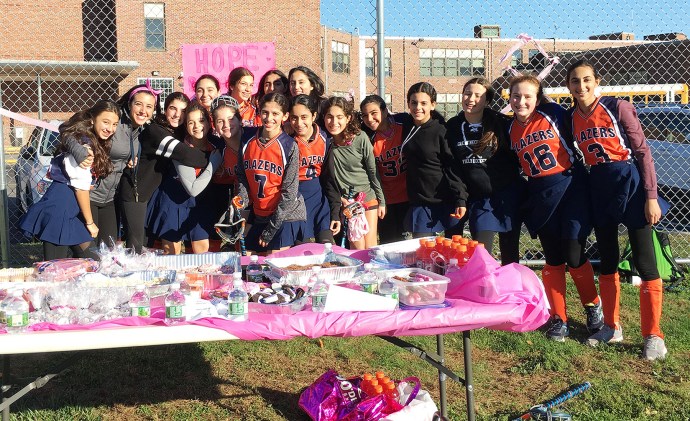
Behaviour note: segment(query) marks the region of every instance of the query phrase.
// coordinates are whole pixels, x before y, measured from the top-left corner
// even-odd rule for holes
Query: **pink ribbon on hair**
[[[162,90],[156,90],[152,88],[150,79],[146,78],[145,86],[141,86],[137,88],[133,89],[129,96],[130,101],[137,93],[144,91],[151,93],[154,97],[156,97],[164,91]]]

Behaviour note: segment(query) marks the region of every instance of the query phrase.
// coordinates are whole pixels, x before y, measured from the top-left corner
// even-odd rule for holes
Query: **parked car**
[[[59,133],[40,127],[35,127],[30,136],[27,144],[21,147],[14,167],[16,180],[16,194],[18,201],[18,207],[22,212],[26,212],[31,205],[41,199],[51,182],[46,176],[50,161],[59,142]],[[63,122],[58,120],[52,120],[48,123],[55,126],[58,126]]]
[[[654,161],[659,188],[663,195],[673,204],[672,213],[683,225],[690,226],[690,163],[690,105],[677,105],[661,104],[652,106],[637,108],[637,112],[645,134],[648,140]]]

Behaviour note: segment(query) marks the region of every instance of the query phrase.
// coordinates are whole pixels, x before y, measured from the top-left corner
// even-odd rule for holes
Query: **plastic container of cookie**
[[[330,283],[335,283],[351,279],[363,263],[362,261],[348,256],[337,254],[331,254],[332,258],[326,263],[326,254],[319,254],[315,255],[274,258],[268,258],[263,262],[268,265],[273,275],[279,278],[284,278],[289,285],[303,286],[307,284],[308,280],[312,273],[311,267],[316,266],[322,266],[321,273],[326,281]]]
[[[396,265],[410,267],[415,267],[417,258],[416,253],[420,243],[420,238],[415,239],[400,241],[392,243],[378,245],[374,247],[369,251],[369,255],[372,260],[375,256],[376,250],[383,250],[386,260],[392,265]],[[433,239],[435,237],[428,237],[429,239]]]
[[[447,289],[450,279],[444,276],[429,271],[413,268],[407,269],[387,270],[379,272],[378,277],[392,276],[393,281],[399,289],[399,299],[401,303],[410,306],[419,306],[440,304],[444,302]]]

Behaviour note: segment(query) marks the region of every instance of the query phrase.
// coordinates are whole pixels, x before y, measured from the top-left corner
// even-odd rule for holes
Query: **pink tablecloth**
[[[251,313],[247,322],[234,322],[219,318],[205,318],[188,323],[221,329],[244,340],[277,339],[289,339],[300,336],[310,337],[333,336],[347,337],[373,335],[408,336],[442,334],[484,328],[521,332],[537,329],[549,319],[548,305],[541,282],[531,269],[515,264],[501,267],[483,248],[479,250],[460,272],[452,276],[446,296],[452,307],[439,309],[405,310],[386,312],[355,312],[315,313],[308,310],[291,315]],[[86,326],[62,326],[45,323],[33,325],[30,330],[67,330],[107,328],[121,326],[154,325],[164,325],[162,311],[154,311],[152,318],[127,318],[97,323]],[[322,253],[324,246],[316,244],[304,244],[276,254],[273,257],[284,257]],[[333,251],[368,261],[367,251],[352,251],[334,247]]]

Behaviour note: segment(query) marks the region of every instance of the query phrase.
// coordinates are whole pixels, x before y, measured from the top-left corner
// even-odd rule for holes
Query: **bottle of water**
[[[399,290],[397,286],[393,280],[391,276],[387,276],[385,280],[380,283],[379,288],[379,294],[388,298],[390,298],[399,303]],[[396,303],[396,309],[398,306]]]
[[[322,268],[321,266],[313,266],[311,269],[312,273],[309,278],[308,281],[307,286],[312,287],[317,283],[319,278],[320,278],[320,272]]]
[[[185,302],[185,296],[180,292],[180,283],[173,283],[170,287],[170,292],[166,295],[165,300],[166,315],[165,320],[168,324],[174,324],[186,321]]]
[[[29,322],[29,304],[23,297],[23,290],[15,290],[12,294],[7,297],[3,302],[4,319],[6,324],[5,328],[8,333],[19,333],[24,331],[27,329]]]
[[[180,291],[185,297],[189,297],[191,294],[191,285],[190,285],[186,274],[182,274],[182,277],[179,283],[180,287]]]
[[[246,269],[246,278],[247,282],[259,283],[263,282],[263,271],[261,266],[258,262],[258,255],[252,255],[250,258],[250,262]]]
[[[228,297],[228,303],[229,307],[228,314],[230,320],[239,322],[248,320],[248,296],[243,287],[243,282],[241,278],[241,273],[235,273],[233,276],[233,288]]]
[[[144,285],[138,285],[135,292],[131,298],[129,304],[131,312],[131,316],[136,317],[150,317],[150,299],[147,293]]]
[[[335,254],[333,251],[332,246],[334,246],[330,243],[325,243],[324,246],[324,256],[325,254],[324,262],[331,262],[335,260]]]
[[[456,258],[450,258],[449,263],[446,267],[445,271],[445,275],[448,276],[460,270],[460,268],[458,264],[458,259]]]
[[[377,292],[378,283],[378,279],[376,275],[373,271],[373,265],[370,263],[365,263],[364,268],[365,272],[360,276],[359,281],[363,291],[374,294]]]
[[[311,290],[312,304],[312,312],[323,312],[325,308],[327,298],[328,290],[328,285],[318,271],[316,277],[316,283],[312,286]]]

